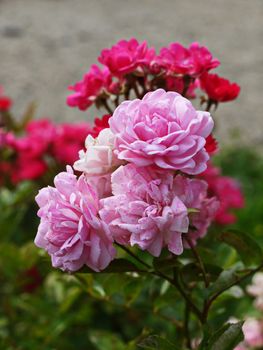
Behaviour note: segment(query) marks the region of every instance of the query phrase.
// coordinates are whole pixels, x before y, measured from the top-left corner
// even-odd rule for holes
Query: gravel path
[[[206,46],[223,62],[219,72],[240,84],[243,90],[238,102],[221,105],[216,114],[218,121],[217,136],[225,142],[243,142],[256,145],[263,145],[262,87],[263,75],[263,0],[134,0],[0,0],[0,85],[4,86],[7,93],[13,97],[16,103],[14,109],[17,115],[22,114],[23,109],[32,99],[38,102],[38,116],[49,116],[57,120],[80,120],[84,118],[92,119],[94,114],[92,110],[84,113],[68,108],[65,104],[68,85],[78,80],[95,60],[102,48],[110,46],[119,39],[135,36],[140,40],[146,39],[158,48],[172,41],[180,41],[186,45],[193,41],[199,41]],[[237,138],[239,131],[241,136]]]

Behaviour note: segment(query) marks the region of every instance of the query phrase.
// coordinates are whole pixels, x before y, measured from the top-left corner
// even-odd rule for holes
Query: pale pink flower
[[[237,348],[236,346],[234,350],[248,350],[248,348],[243,344],[238,345]]]
[[[245,343],[252,347],[258,347],[263,346],[263,322],[253,318],[248,318],[245,322],[242,328],[244,333]]]
[[[252,280],[252,284],[249,286],[247,288],[248,293],[255,297],[256,297],[255,304],[256,307],[263,311],[263,273],[261,272],[259,272],[255,274]]]
[[[205,170],[209,155],[205,149],[206,139],[211,133],[214,123],[209,113],[202,111],[196,111],[189,100],[186,99],[176,92],[165,92],[162,88],[155,91],[147,93],[142,100],[125,101],[116,109],[109,121],[110,128],[115,135],[115,145],[118,158],[133,163],[138,166],[156,165],[161,168],[165,169],[178,170],[188,174],[198,174]]]
[[[73,173],[72,169],[68,167],[67,172],[63,172],[57,175],[54,180],[55,187],[48,187],[41,189],[36,198],[36,200],[40,208],[38,214],[41,220],[35,240],[35,244],[39,247],[45,249],[51,257],[53,266],[66,271],[75,271],[86,265],[95,271],[104,270],[115,256],[115,250],[113,246],[113,241],[107,226],[98,218],[99,203],[96,191],[87,183],[86,179],[83,175],[78,179]]]
[[[94,138],[90,135],[87,136],[85,143],[86,151],[80,150],[79,155],[80,159],[75,162],[73,166],[75,170],[82,172],[89,176],[90,175],[96,175],[110,173],[113,169],[121,164],[121,162],[113,152],[114,146],[114,135],[109,128],[105,129],[101,130],[97,138]]]
[[[114,169],[123,163],[123,162],[119,160],[113,151],[114,143],[114,136],[108,127],[105,129],[101,130],[97,138],[93,138],[90,134],[86,139],[85,145],[86,151],[80,150],[79,155],[80,159],[74,163],[74,169],[84,173],[88,181],[93,187],[97,188],[99,197],[100,198],[106,197],[111,195],[111,180],[110,176]]]

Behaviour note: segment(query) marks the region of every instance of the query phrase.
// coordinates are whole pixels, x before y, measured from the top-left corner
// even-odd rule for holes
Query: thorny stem
[[[205,285],[206,288],[209,287],[209,281],[207,277],[207,273],[206,272],[205,267],[201,258],[200,257],[198,252],[192,242],[191,239],[187,238],[186,239],[186,240],[190,247],[197,262],[201,270]]]

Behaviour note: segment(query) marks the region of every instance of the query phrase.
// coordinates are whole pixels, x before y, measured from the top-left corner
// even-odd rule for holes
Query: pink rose
[[[215,197],[209,198],[207,193],[208,185],[206,182],[198,179],[192,179],[179,175],[174,178],[174,192],[180,199],[185,205],[189,209],[194,209],[194,211],[189,213],[190,227],[189,231],[184,237],[184,246],[189,247],[188,239],[193,243],[191,244],[196,244],[197,239],[201,238],[205,236],[209,227],[214,219],[219,206],[219,202]]]
[[[103,91],[103,89],[107,89],[111,84],[111,75],[108,68],[104,66],[102,70],[96,65],[92,65],[88,73],[86,73],[82,80],[78,82],[74,86],[70,86],[69,89],[75,91],[72,95],[68,96],[67,100],[67,104],[71,107],[77,107],[81,110],[85,110],[94,103],[96,99]]]
[[[149,49],[145,41],[140,44],[138,42],[134,37],[128,41],[124,39],[120,41],[110,49],[106,49],[102,50],[100,57],[98,58],[99,62],[108,67],[110,71],[114,76],[121,77],[126,74],[130,73],[136,70],[143,71],[144,68],[149,66],[151,62],[155,56],[155,50],[152,48]]]
[[[116,153],[119,159],[125,160],[140,166],[156,165],[161,168],[165,169],[178,170],[188,174],[198,174],[205,170],[209,155],[205,149],[206,139],[211,133],[214,123],[209,113],[195,110],[190,101],[186,99],[176,92],[165,92],[162,88],[155,91],[147,93],[142,100],[124,101],[115,111],[109,121],[110,127],[116,138],[115,143]]]
[[[102,208],[100,211],[100,216],[110,228],[114,238],[118,243],[123,244],[137,245],[143,250],[148,250],[153,256],[159,256],[163,247],[167,246],[170,251],[175,254],[181,254],[183,250],[182,238],[182,234],[188,231],[188,223],[187,209],[183,202],[174,194],[173,175],[168,172],[157,172],[152,168],[138,168],[130,163],[129,165],[119,167],[112,175],[112,188],[113,196],[101,200]]]
[[[75,271],[86,265],[95,271],[104,270],[115,256],[115,251],[110,233],[106,225],[98,217],[99,204],[97,194],[82,175],[78,180],[69,166],[67,172],[63,172],[57,175],[54,181],[55,187],[48,187],[41,189],[36,198],[36,200],[40,208],[38,214],[41,220],[35,240],[35,244],[39,247],[45,249],[51,257],[53,266],[66,271]]]

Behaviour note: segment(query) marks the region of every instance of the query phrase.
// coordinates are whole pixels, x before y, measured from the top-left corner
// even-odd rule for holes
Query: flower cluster
[[[63,168],[67,164],[73,164],[78,157],[78,153],[80,149],[84,148],[85,139],[88,134],[94,137],[98,135],[99,131],[108,126],[108,116],[104,116],[103,120],[95,119],[94,127],[85,122],[77,123],[63,123],[57,125],[46,119],[33,120],[27,123],[22,136],[12,131],[4,130],[4,128],[0,129],[0,150],[1,156],[0,167],[1,171],[0,178],[0,183],[5,183],[6,178],[14,184],[16,184],[24,180],[36,180],[41,178],[52,169],[58,171]]]
[[[206,102],[209,110],[212,104],[216,105],[220,102],[226,102],[234,99],[238,96],[240,88],[237,84],[228,82],[230,81],[215,74],[208,74],[209,71],[219,66],[220,63],[218,59],[213,57],[209,50],[205,47],[195,42],[191,44],[188,48],[183,46],[179,43],[172,43],[167,47],[162,47],[158,54],[154,48],[149,48],[146,42],[139,43],[135,38],[128,40],[122,40],[108,49],[103,49],[97,60],[103,65],[101,69],[98,65],[92,65],[89,71],[84,75],[83,79],[74,85],[68,88],[74,93],[68,97],[67,102],[70,107],[77,107],[81,110],[85,110],[94,103],[99,107],[103,106],[111,114],[113,110],[111,106],[112,102],[115,108],[118,106],[120,98],[128,99],[131,92],[140,99],[147,92],[155,90],[159,88],[163,88],[167,91],[174,91],[179,93],[188,98],[196,98],[195,89],[200,88],[207,96],[201,96],[201,103]]]
[[[211,135],[214,123],[209,112],[196,111],[190,101],[177,93],[160,89],[148,93],[141,99],[122,102],[109,119],[109,127],[101,131],[96,139],[90,134],[86,140],[86,151],[80,151],[80,159],[74,163],[75,170],[82,173],[78,179],[70,169],[57,175],[54,182],[55,186],[42,189],[36,199],[40,208],[38,213],[41,221],[35,241],[36,245],[46,250],[51,256],[53,266],[68,271],[75,271],[86,265],[95,271],[99,271],[105,268],[115,256],[114,242],[127,246],[136,246],[142,250],[146,250],[154,256],[159,256],[163,248],[167,248],[172,254],[180,255],[186,247],[194,245],[199,238],[204,236],[218,209],[218,202],[215,197],[208,197],[208,186],[205,181],[193,176],[201,174],[206,168],[210,157],[206,148],[207,140]],[[150,55],[143,46],[137,53],[141,63],[145,64],[144,58]],[[130,57],[129,66],[134,65]],[[108,51],[103,56],[106,60]]]

